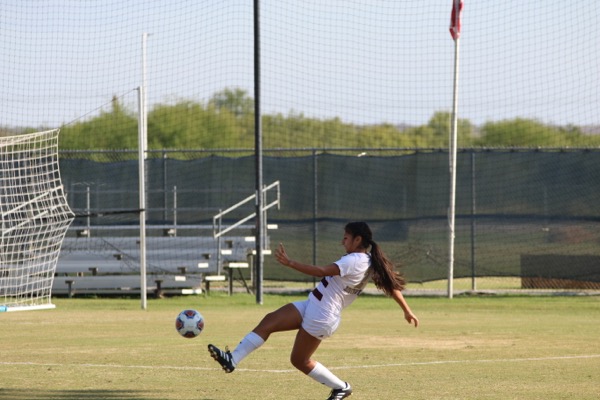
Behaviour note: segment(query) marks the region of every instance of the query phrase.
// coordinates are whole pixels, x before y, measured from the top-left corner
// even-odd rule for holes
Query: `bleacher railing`
[[[237,203],[213,216],[213,236],[217,241],[217,256],[218,274],[222,273],[222,258],[221,254],[222,244],[222,236],[237,228],[241,228],[244,223],[256,217],[256,212],[251,213],[230,224],[225,227],[223,222],[225,217],[232,212],[252,201],[256,201],[257,193],[249,196]],[[263,239],[261,242],[265,246],[266,231],[269,226],[267,222],[267,211],[274,207],[280,208],[280,181],[276,181],[268,185],[263,187],[261,193],[264,205],[261,211],[264,215],[264,220],[263,230],[261,233]],[[268,193],[274,191],[276,197],[268,203],[266,201],[268,197]],[[263,251],[268,250],[263,247]]]

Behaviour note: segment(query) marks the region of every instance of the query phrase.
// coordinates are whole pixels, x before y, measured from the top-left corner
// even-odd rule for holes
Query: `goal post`
[[[34,133],[3,137],[0,137],[0,221],[1,225],[0,242],[0,312],[46,309],[55,307],[51,302],[52,286],[61,245],[74,216],[67,202],[60,176],[58,154],[58,143],[59,129]]]

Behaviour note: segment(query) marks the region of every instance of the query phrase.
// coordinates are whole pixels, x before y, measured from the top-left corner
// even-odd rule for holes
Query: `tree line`
[[[226,89],[213,95],[208,102],[202,103],[184,100],[171,104],[158,104],[148,112],[148,149],[246,149],[254,147],[254,100],[242,89]],[[361,125],[345,122],[338,118],[316,119],[292,112],[288,114],[262,115],[263,148],[329,148],[333,147],[384,148],[447,148],[452,116],[447,112],[435,112],[426,124],[419,126],[400,127],[388,123]],[[532,119],[517,118],[509,120],[488,122],[478,127],[466,119],[458,119],[458,147],[595,147],[600,145],[600,135],[587,135],[577,126],[551,126]],[[90,119],[61,127],[60,149],[137,149],[138,118],[136,113],[129,110],[114,98],[109,109]]]

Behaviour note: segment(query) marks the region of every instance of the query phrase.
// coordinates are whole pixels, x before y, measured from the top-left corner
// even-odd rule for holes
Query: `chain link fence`
[[[529,278],[522,286],[576,287],[578,282],[593,287],[600,282],[600,211],[596,205],[600,194],[600,151],[589,149],[461,149],[458,158],[454,278],[501,277]],[[411,283],[446,279],[448,260],[448,152],[435,149],[358,149],[316,149],[264,150],[264,180],[266,184],[277,180],[281,182],[281,209],[269,211],[268,221],[279,228],[269,231],[270,244],[284,242],[292,257],[318,264],[330,263],[340,256],[340,242],[345,222],[364,219],[372,226],[375,239],[401,267]],[[210,236],[212,216],[254,192],[254,160],[251,150],[225,150],[221,151],[153,151],[146,162],[149,235],[162,235],[162,226],[174,226],[185,236]],[[60,155],[62,176],[70,204],[78,216],[73,227],[138,225],[138,170],[135,152],[64,152]],[[304,280],[311,279],[278,266],[272,257],[266,257],[264,278],[270,280]],[[231,216],[231,222],[254,211],[252,203]],[[122,234],[106,230],[108,236]],[[183,249],[172,248],[174,256]]]

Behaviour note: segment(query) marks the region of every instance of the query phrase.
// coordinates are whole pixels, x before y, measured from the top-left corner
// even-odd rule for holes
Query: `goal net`
[[[74,216],[67,203],[60,177],[58,158],[58,141],[59,129],[35,133],[0,138],[0,208],[1,222],[0,251],[0,311],[16,311],[34,309],[54,308],[51,302],[51,291],[57,261],[64,236]]]

